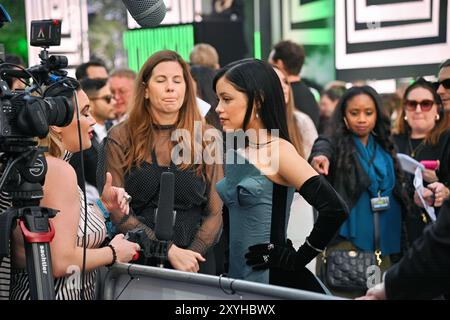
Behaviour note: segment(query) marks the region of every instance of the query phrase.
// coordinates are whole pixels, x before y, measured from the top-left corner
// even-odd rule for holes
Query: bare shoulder
[[[50,182],[52,187],[53,186],[57,187],[60,186],[63,188],[61,191],[71,187],[72,186],[77,185],[77,179],[76,174],[74,168],[70,164],[65,161],[51,156],[47,156],[46,159],[48,166],[46,177],[46,185],[49,185]]]
[[[280,138],[276,140],[276,142],[280,157],[280,161],[286,160],[289,159],[303,159],[298,153],[296,149],[293,144],[288,141]]]
[[[311,177],[317,174],[304,158],[300,156],[294,146],[289,142],[283,139],[278,139],[280,140],[278,144],[279,152],[279,178],[283,180],[286,185],[293,186],[298,189],[303,185],[303,183]]]

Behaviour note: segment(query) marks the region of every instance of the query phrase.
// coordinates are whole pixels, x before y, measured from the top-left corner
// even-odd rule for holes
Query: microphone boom
[[[141,27],[155,27],[159,25],[163,20],[165,16],[166,12],[166,8],[165,4],[163,0],[138,0],[140,1],[132,0],[122,0],[125,6],[132,16]]]

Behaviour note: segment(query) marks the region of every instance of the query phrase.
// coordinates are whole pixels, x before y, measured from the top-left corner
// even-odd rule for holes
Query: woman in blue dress
[[[347,207],[341,198],[326,180],[320,176],[299,154],[291,142],[287,122],[286,109],[282,87],[277,74],[269,64],[259,60],[250,59],[234,63],[220,70],[214,81],[214,87],[219,99],[217,109],[223,129],[228,133],[245,132],[243,140],[235,133],[233,146],[226,154],[225,178],[217,184],[217,189],[222,199],[229,209],[230,221],[230,255],[229,276],[233,278],[318,291],[322,289],[305,267],[316,255],[322,251],[333,237],[347,216]],[[296,252],[286,235],[293,194],[296,190],[320,213],[311,233],[302,246]]]

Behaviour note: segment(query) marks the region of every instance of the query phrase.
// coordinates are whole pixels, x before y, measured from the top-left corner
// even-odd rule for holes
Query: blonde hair
[[[190,60],[191,64],[195,65],[199,65],[215,69],[219,66],[219,56],[215,48],[208,44],[197,44],[193,49],[190,54]]]
[[[62,158],[64,155],[65,150],[62,144],[62,142],[57,133],[50,127],[49,133],[45,138],[39,139],[39,146],[45,147],[49,148],[46,154],[57,158]]]

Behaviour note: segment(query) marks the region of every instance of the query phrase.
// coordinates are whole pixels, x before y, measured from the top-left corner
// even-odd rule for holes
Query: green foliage
[[[88,0],[89,12],[89,42],[91,57],[100,58],[105,61],[110,68],[114,66],[116,60],[124,56],[123,41],[123,33],[127,30],[126,23],[126,10],[121,1],[111,0]]]
[[[25,18],[25,6],[23,0],[2,0],[1,3],[7,11],[11,17],[12,21],[11,23],[5,23],[3,27],[0,30],[0,43],[4,44],[6,53],[15,54],[20,56],[24,61],[27,65],[28,57],[28,52],[26,31]]]

